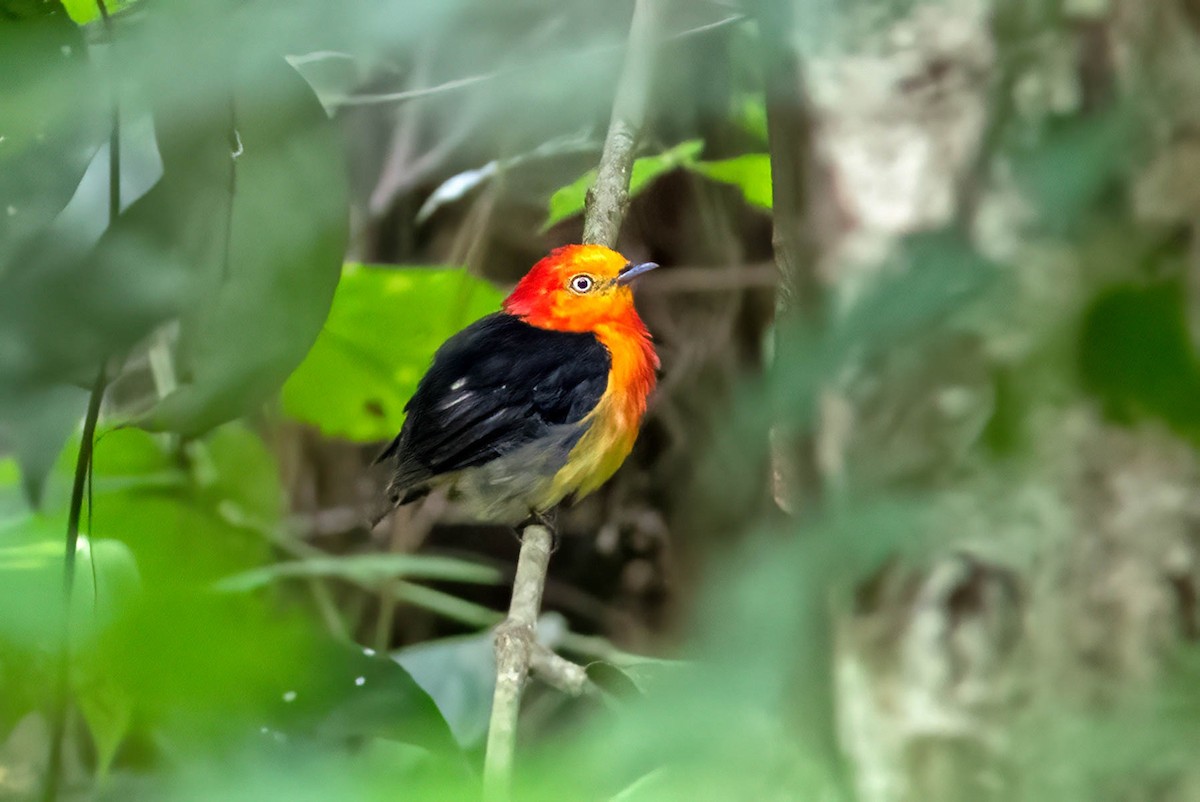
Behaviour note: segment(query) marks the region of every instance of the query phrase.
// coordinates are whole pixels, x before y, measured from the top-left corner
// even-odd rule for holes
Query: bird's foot
[[[538,525],[547,529],[551,535],[551,554],[558,550],[559,538],[556,521],[557,517],[556,510],[542,511],[531,509],[528,517],[518,525],[517,530],[518,539],[521,539],[523,531],[527,526]]]

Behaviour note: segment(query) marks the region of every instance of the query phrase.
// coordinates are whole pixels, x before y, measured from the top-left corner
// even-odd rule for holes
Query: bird
[[[442,488],[478,520],[515,525],[531,519],[542,521],[565,498],[579,499],[596,490],[613,475],[633,449],[661,365],[649,331],[634,306],[633,280],[658,267],[655,262],[633,263],[614,250],[599,244],[562,245],[534,264],[502,303],[501,311],[485,316],[442,343],[405,408],[406,416],[398,435],[376,459],[392,467],[387,493],[391,507],[401,506]]]

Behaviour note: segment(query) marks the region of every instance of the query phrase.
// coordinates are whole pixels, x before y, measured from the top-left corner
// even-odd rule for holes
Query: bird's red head
[[[646,329],[634,306],[631,283],[634,278],[656,267],[653,263],[633,265],[619,253],[601,245],[568,245],[555,250],[534,265],[504,302],[504,310],[538,327],[563,331],[583,332],[612,327],[630,329],[646,337]]]

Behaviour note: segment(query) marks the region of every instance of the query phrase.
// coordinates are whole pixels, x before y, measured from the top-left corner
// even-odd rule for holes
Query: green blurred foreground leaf
[[[162,400],[144,421],[146,427],[195,435],[238,416],[271,396],[301,361],[324,324],[338,279],[348,233],[346,176],[336,133],[311,89],[281,57],[244,65],[230,96],[226,115],[214,115],[199,135],[189,120],[180,120],[163,146],[164,179],[141,203],[143,214],[124,217],[127,235],[157,238],[165,250],[183,244],[199,268],[194,305],[183,313],[178,363],[181,386]],[[199,217],[189,213],[198,202],[202,206]]]
[[[328,319],[312,350],[283,387],[283,407],[290,416],[318,427],[324,433],[365,443],[392,438],[403,423],[404,408],[440,344],[462,327],[499,308],[502,295],[494,287],[460,269],[404,267],[400,268],[347,264]]]
[[[0,282],[7,272],[7,264],[31,238],[46,230],[71,198],[90,160],[107,137],[109,119],[106,109],[106,93],[88,56],[84,37],[56,3],[40,3],[32,16],[17,21],[0,12],[0,108],[4,110],[0,118]]]
[[[104,106],[105,96],[81,34],[56,4],[43,3],[26,7],[27,17],[12,8],[0,16],[0,147],[0,344],[0,448],[13,451],[22,465],[23,483],[28,497],[38,504],[42,482],[75,422],[82,416],[85,394],[75,388],[57,385],[56,362],[47,358],[54,325],[37,314],[47,302],[70,307],[78,296],[53,289],[55,265],[43,265],[41,240],[74,193],[90,161],[107,135],[108,121]]]

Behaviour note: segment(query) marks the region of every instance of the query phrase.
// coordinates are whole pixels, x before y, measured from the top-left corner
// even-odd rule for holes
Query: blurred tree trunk
[[[934,549],[925,559],[891,565],[859,592],[856,609],[837,622],[837,691],[840,737],[853,766],[859,797],[870,802],[1045,799],[1049,786],[1027,776],[1040,740],[1028,737],[1035,709],[1103,713],[1162,676],[1172,649],[1200,633],[1197,607],[1200,554],[1197,462],[1192,445],[1154,420],[1121,427],[1099,414],[1096,401],[1074,386],[1074,341],[1058,348],[1057,379],[1042,380],[1047,339],[1067,337],[1044,321],[1077,316],[1106,280],[1140,280],[1140,266],[1107,253],[1093,264],[1091,232],[1055,238],[1039,231],[1015,195],[1004,147],[1007,125],[1044,130],[1057,119],[1087,120],[1128,99],[1146,154],[1118,177],[1120,224],[1135,232],[1149,225],[1185,230],[1192,243],[1185,277],[1193,338],[1200,343],[1200,252],[1194,232],[1200,210],[1200,16],[1190,0],[1039,3],[923,1],[873,29],[848,19],[846,44],[809,43],[789,114],[772,114],[772,154],[777,155],[776,126],[803,119],[802,151],[821,154],[830,179],[814,183],[811,169],[792,169],[807,190],[837,197],[794,197],[786,176],[776,170],[776,242],[791,303],[807,309],[816,264],[839,300],[856,298],[903,236],[958,224],[1014,284],[1013,313],[995,326],[959,327],[928,343],[900,343],[878,364],[858,366],[857,377],[834,389],[845,400],[845,460],[854,479],[874,487],[920,489],[938,497],[937,534],[953,539],[954,549]],[[841,224],[815,248],[810,229],[779,233],[780,212],[811,222],[813,208],[839,208]],[[998,462],[985,442],[1009,414],[1014,383],[1021,402],[1018,445]],[[1164,799],[1162,771],[1126,778],[1122,799]],[[776,17],[763,39],[767,51],[802,35],[795,18]],[[782,90],[767,77],[769,111]]]

